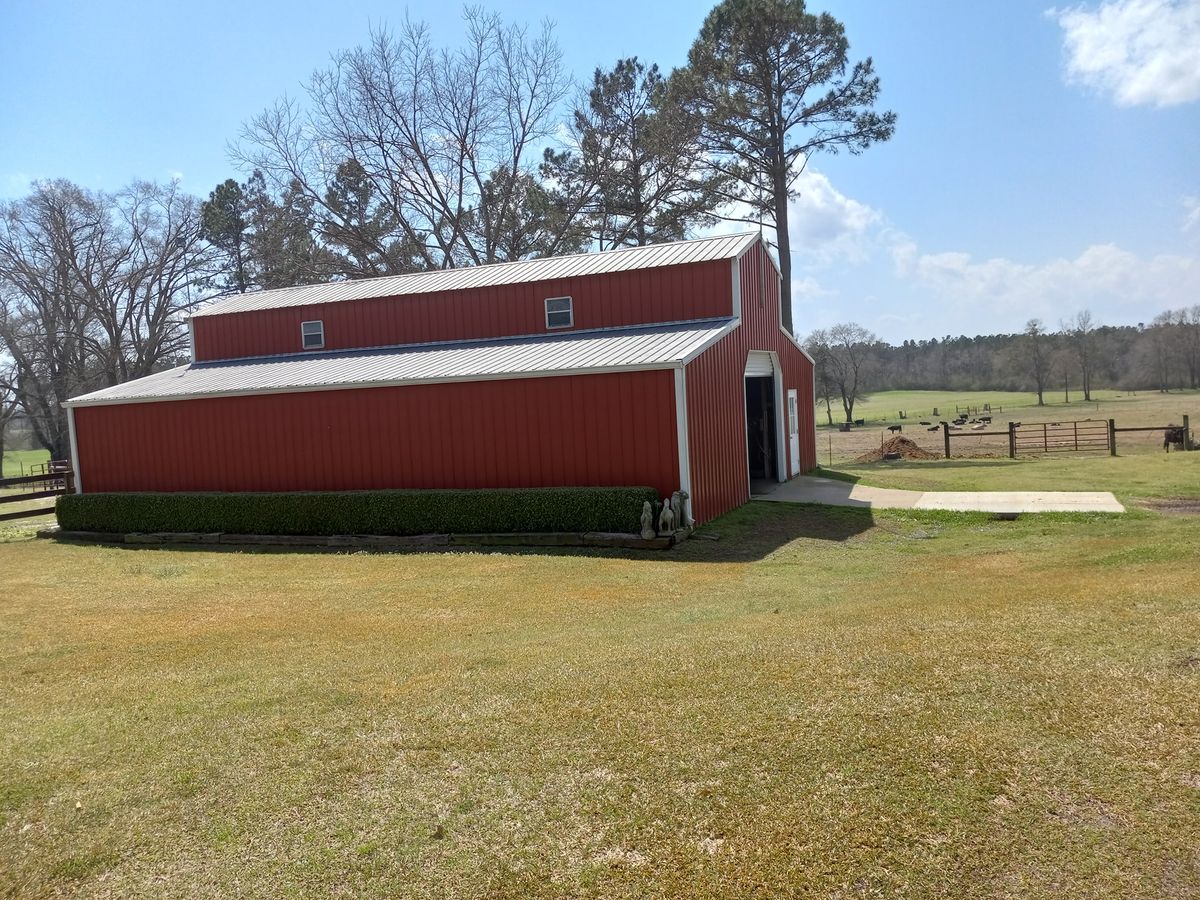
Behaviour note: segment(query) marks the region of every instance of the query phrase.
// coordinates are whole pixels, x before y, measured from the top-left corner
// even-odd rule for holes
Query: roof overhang
[[[68,408],[242,396],[579,375],[670,369],[686,364],[738,326],[737,319],[726,318],[498,340],[414,345],[403,347],[311,353],[186,365],[71,399],[62,404]]]

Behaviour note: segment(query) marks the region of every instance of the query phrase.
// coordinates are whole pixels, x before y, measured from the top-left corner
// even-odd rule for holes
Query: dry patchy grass
[[[886,514],[755,504],[714,524],[720,541],[693,541],[666,555],[242,553],[108,548],[26,540],[0,545],[0,893],[25,896],[562,896],[1194,896],[1200,889],[1200,665],[1194,521],[1142,511],[1123,517],[1040,517],[1000,523],[981,516]]]

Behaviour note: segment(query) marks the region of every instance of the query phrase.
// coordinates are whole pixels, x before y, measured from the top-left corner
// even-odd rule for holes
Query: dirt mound
[[[899,454],[899,458],[910,460],[930,460],[940,458],[938,454],[929,451],[919,446],[910,439],[898,435],[890,438],[879,448],[868,452],[856,458],[853,462],[862,463],[883,461],[888,454]]]

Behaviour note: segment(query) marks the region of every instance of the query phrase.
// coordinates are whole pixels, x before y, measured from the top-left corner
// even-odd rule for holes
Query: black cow
[[[1185,450],[1185,435],[1183,426],[1168,425],[1164,431],[1163,450],[1169,453],[1172,446],[1177,450]]]

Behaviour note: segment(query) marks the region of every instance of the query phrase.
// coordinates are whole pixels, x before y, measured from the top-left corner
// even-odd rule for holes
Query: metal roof
[[[287,307],[525,283],[678,265],[738,257],[760,237],[756,232],[564,256],[441,270],[411,274],[309,285],[254,292],[221,299],[192,315],[197,317]]]
[[[737,320],[726,318],[683,323],[490,340],[416,345],[381,349],[320,352],[218,362],[194,363],[73,398],[64,405],[75,406],[186,399],[217,396],[494,379],[530,376],[666,368],[688,360],[734,327]]]

